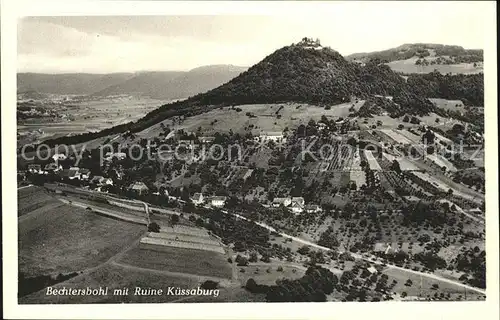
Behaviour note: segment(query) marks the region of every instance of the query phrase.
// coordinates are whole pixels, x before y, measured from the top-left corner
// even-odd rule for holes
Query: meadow
[[[224,278],[231,278],[231,268],[225,255],[209,251],[156,245],[146,244],[142,243],[128,251],[117,261],[120,263],[147,269],[168,271],[169,272],[180,273],[211,277]]]
[[[19,252],[19,271],[24,273],[27,277],[47,274],[68,273],[94,267],[106,261],[136,240],[146,231],[144,226],[125,222],[98,215],[90,211],[66,205],[62,205],[45,211],[39,210],[28,214],[18,223],[19,236],[18,240]]]

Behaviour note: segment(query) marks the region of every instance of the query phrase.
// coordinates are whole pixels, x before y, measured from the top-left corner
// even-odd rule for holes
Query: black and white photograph
[[[1,105],[15,113],[10,153],[2,152],[2,162],[11,157],[10,174],[16,181],[3,182],[4,201],[17,199],[16,212],[2,211],[17,222],[8,228],[18,230],[9,241],[15,251],[16,288],[9,288],[19,306],[39,305],[249,303],[330,303],[357,302],[356,306],[386,303],[429,303],[454,302],[454,309],[471,302],[487,302],[491,289],[498,288],[498,267],[485,262],[491,258],[498,262],[498,241],[487,254],[487,235],[498,238],[498,181],[496,145],[496,85],[485,87],[488,70],[496,70],[496,56],[486,55],[487,29],[484,13],[496,7],[490,3],[456,2],[427,3],[325,2],[291,14],[279,1],[270,5],[281,9],[270,13],[154,14],[32,14],[15,17],[16,28],[8,31],[15,39],[15,104]]]

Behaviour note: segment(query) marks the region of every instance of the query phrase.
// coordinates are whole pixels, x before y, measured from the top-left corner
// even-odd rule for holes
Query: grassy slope
[[[145,231],[143,226],[120,221],[97,215],[93,213],[66,205],[45,211],[38,210],[24,219],[19,224],[19,270],[29,276],[34,276],[44,274],[53,274],[73,272],[96,266],[105,261],[117,253],[128,244],[135,240]]]

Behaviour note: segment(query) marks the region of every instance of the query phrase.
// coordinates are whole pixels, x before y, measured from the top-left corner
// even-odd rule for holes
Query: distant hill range
[[[20,73],[17,74],[17,93],[30,92],[37,92],[41,94],[85,95],[99,91],[127,80],[135,75],[131,73],[96,74],[77,73],[58,74]]]
[[[169,100],[187,98],[194,95],[214,88],[228,81],[241,73],[247,68],[228,65],[212,65],[197,68],[186,72],[178,71],[158,71],[131,73],[93,74],[49,74],[21,73],[17,74],[18,88],[18,93],[31,92],[36,92],[40,94],[67,94],[95,96],[130,95],[143,96],[161,100]]]
[[[94,96],[105,96],[125,94],[130,94],[146,96],[156,99],[171,100],[185,98],[207,91],[227,82],[248,68],[229,65],[212,65],[193,69],[187,72],[142,72],[127,80],[92,94]]]
[[[295,102],[333,107],[337,104],[350,101],[356,98],[367,99],[377,96],[392,96],[392,104],[378,108],[369,108],[366,113],[380,112],[385,109],[395,116],[406,114],[427,114],[437,109],[427,98],[441,98],[462,100],[466,105],[482,106],[484,93],[483,74],[463,75],[444,75],[438,72],[426,74],[414,74],[403,76],[393,71],[389,66],[376,60],[360,63],[349,61],[336,51],[308,38],[304,38],[300,42],[279,49],[228,82],[206,92],[198,94],[187,99],[164,105],[154,110],[135,122],[106,129],[100,132],[76,136],[46,142],[51,144],[58,143],[77,143],[117,133],[142,131],[168,118],[175,116],[190,116],[206,112],[218,107],[258,103],[263,104]]]
[[[382,51],[367,53],[357,53],[346,56],[346,60],[362,63],[366,63],[371,60],[377,60],[390,66],[393,71],[404,73],[428,73],[436,70],[442,73],[465,74],[479,73],[483,71],[483,50],[477,49],[465,49],[460,46],[433,44],[416,43],[414,44],[405,44],[398,47]]]

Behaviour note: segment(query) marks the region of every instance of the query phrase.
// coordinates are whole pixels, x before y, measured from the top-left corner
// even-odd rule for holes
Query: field
[[[129,250],[119,259],[119,263],[147,269],[161,270],[178,273],[184,273],[201,276],[223,278],[231,279],[231,266],[224,255],[208,251],[199,250],[146,244],[141,243],[140,245]]]
[[[398,161],[400,165],[400,169],[403,171],[419,170],[420,169],[416,166],[414,164],[404,157],[393,156],[393,155],[387,153],[383,153],[382,155],[385,159],[391,163],[395,160],[397,160]]]
[[[403,135],[398,132],[400,131],[392,130],[388,129],[390,130],[384,129],[386,130],[379,130],[386,135],[397,143],[404,144],[412,144],[412,141],[407,138]]]
[[[448,299],[455,301],[461,297],[462,300],[479,300],[483,295],[473,291],[465,289],[453,284],[424,277],[392,268],[387,268],[382,272],[389,276],[388,284],[394,280],[398,281],[393,289],[393,291],[400,293],[405,292],[408,294],[407,300],[414,300],[415,298],[426,299],[437,299],[435,296],[436,292],[443,293],[444,297],[437,296],[443,300],[444,300],[450,295]],[[404,285],[409,278],[412,282],[411,286]],[[432,284],[438,284],[438,290],[432,288]]]
[[[148,112],[167,102],[146,98],[138,98],[130,96],[123,96],[96,100],[68,102],[66,105],[58,105],[50,107],[60,115],[65,115],[61,118],[38,118],[28,119],[18,123],[18,133],[24,136],[23,142],[29,142],[29,137],[28,133],[41,129],[44,133],[35,137],[42,140],[70,134],[75,134],[101,130],[113,126],[137,120]]]
[[[430,73],[437,69],[440,73],[445,74],[449,73],[456,74],[471,74],[483,72],[483,68],[481,64],[475,67],[473,63],[464,63],[448,65],[429,65],[425,66],[421,65],[415,65],[415,61],[419,58],[415,57],[405,60],[392,61],[386,64],[392,69],[397,72],[408,73]]]
[[[67,205],[57,207],[46,210],[38,210],[27,215],[19,223],[19,270],[29,276],[35,276],[45,274],[67,273],[97,266],[122,250],[128,245],[139,238],[145,230],[144,226],[128,223],[98,215],[94,213]]]
[[[449,111],[457,111],[464,112],[465,108],[463,102],[460,100],[450,100],[434,98],[429,98],[429,99],[433,104],[439,108]]]
[[[286,262],[282,265],[278,263],[274,264],[253,263],[248,266],[244,267],[238,267],[238,280],[240,280],[242,284],[246,284],[248,279],[253,279],[259,284],[268,285],[272,285],[276,284],[276,280],[281,279],[286,279],[290,280],[295,279],[302,277],[305,273],[305,267],[299,268],[294,266],[286,265]],[[278,267],[282,267],[282,271],[278,271]]]
[[[458,170],[457,169],[451,162],[444,158],[438,155],[432,154],[430,155],[426,155],[426,158],[433,162],[436,165],[440,168],[445,167],[447,171],[455,172]]]
[[[62,203],[53,197],[47,192],[41,188],[33,186],[29,186],[18,190],[18,216],[20,217],[26,214],[36,210],[48,210],[56,207],[62,205]]]
[[[92,303],[155,303],[169,302],[183,298],[178,296],[170,296],[166,295],[156,296],[137,296],[132,294],[135,287],[162,289],[166,290],[170,286],[184,288],[195,288],[199,286],[201,282],[195,279],[187,277],[170,276],[162,273],[156,273],[151,271],[124,267],[116,265],[108,265],[78,276],[65,282],[52,286],[55,288],[67,287],[68,288],[83,288],[90,287],[96,289],[100,287],[109,287],[108,295],[104,296],[73,296],[69,295],[61,296],[50,296],[45,294],[45,289],[24,297],[18,301],[22,304],[46,304],[50,303],[67,304]],[[129,295],[113,295],[113,289],[129,288]]]
[[[187,131],[195,132],[198,127],[202,127],[206,135],[216,132],[227,132],[231,129],[234,132],[245,133],[252,130],[271,131],[283,131],[286,127],[291,128],[296,127],[301,124],[307,124],[310,118],[319,121],[324,114],[327,117],[346,117],[351,113],[349,109],[353,104],[356,111],[363,105],[364,101],[360,101],[357,103],[347,103],[331,106],[331,110],[326,110],[325,108],[311,105],[293,103],[275,104],[262,104],[235,106],[235,108],[241,108],[240,112],[226,107],[190,117],[183,122],[179,127]],[[138,133],[138,137],[156,137],[163,131],[159,124]],[[247,116],[246,113],[250,113],[256,117]],[[169,121],[164,121],[165,125],[170,124]]]

